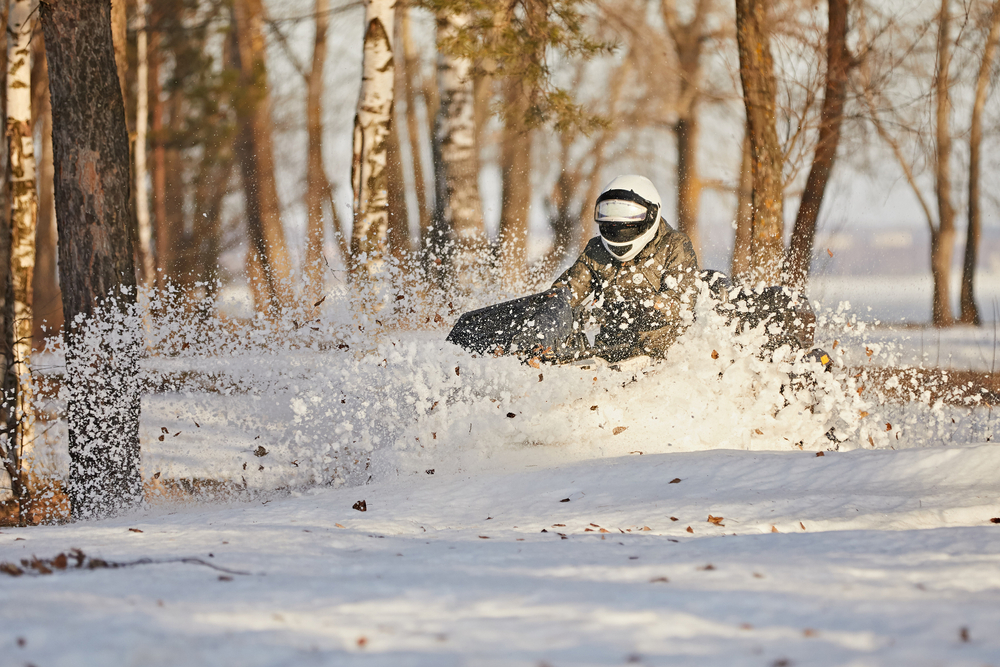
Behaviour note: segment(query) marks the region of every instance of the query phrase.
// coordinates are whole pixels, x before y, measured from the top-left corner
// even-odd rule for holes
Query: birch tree
[[[736,21],[740,71],[751,147],[753,188],[752,203],[751,266],[751,281],[769,284],[780,284],[783,251],[783,157],[775,126],[775,95],[776,87],[768,26],[768,8],[770,4],[767,0],[736,0]]]
[[[13,360],[17,381],[13,435],[20,476],[19,508],[23,522],[31,512],[31,499],[37,488],[36,476],[31,469],[31,452],[35,435],[34,431],[33,394],[30,364],[33,319],[32,298],[37,212],[36,172],[32,126],[31,44],[34,11],[37,5],[29,0],[11,0],[8,6],[7,45],[7,133],[8,143],[11,243],[10,261],[14,303]]]
[[[354,123],[352,167],[352,183],[354,223],[351,242],[352,274],[359,279],[366,279],[379,270],[386,255],[388,226],[388,182],[387,159],[389,135],[391,128],[394,86],[394,64],[393,35],[395,0],[365,0],[365,31],[363,49],[363,69],[361,87]]]
[[[440,101],[436,117],[433,147],[435,155],[435,231],[431,248],[433,254],[449,264],[451,277],[464,285],[476,265],[482,263],[486,239],[482,206],[478,186],[479,163],[476,138],[474,85],[471,60],[439,50],[437,70]],[[439,12],[437,18],[438,42],[453,39],[459,30],[469,22],[469,15]]]
[[[976,81],[975,95],[971,115],[969,143],[968,222],[960,297],[960,321],[966,324],[981,325],[980,314],[975,300],[974,285],[982,223],[982,214],[980,198],[981,163],[982,157],[981,147],[983,135],[982,120],[995,56],[1000,36],[1000,0],[993,0],[987,14],[989,28],[982,54]]]

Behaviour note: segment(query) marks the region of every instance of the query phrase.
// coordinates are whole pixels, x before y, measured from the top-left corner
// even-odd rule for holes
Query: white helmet
[[[636,175],[623,175],[616,178],[607,185],[597,199],[595,210],[595,220],[598,224],[604,247],[619,261],[627,261],[633,258],[656,236],[660,217],[661,199],[655,187],[649,179]]]

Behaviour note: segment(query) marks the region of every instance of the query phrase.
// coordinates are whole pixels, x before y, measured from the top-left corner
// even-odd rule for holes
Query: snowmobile
[[[592,344],[584,331],[584,309],[575,310],[570,304],[568,287],[561,287],[464,313],[451,330],[446,340],[478,355],[516,356],[526,363],[567,364],[599,359],[614,363],[628,359],[632,345],[606,346]],[[728,324],[737,322],[737,332],[765,325],[767,338],[761,352],[771,352],[786,344],[794,350],[808,349],[813,346],[816,317],[809,304],[784,287],[774,286],[757,290],[734,284],[723,272],[706,270],[699,276],[712,293],[716,311],[724,315]],[[805,355],[829,370],[832,364],[831,356],[819,349],[813,349]]]

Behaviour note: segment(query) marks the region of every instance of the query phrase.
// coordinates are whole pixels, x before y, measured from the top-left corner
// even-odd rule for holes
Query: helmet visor
[[[624,244],[633,242],[650,228],[651,211],[649,207],[638,202],[616,199],[598,201],[595,211],[595,219],[598,224],[601,236],[611,244]]]
[[[605,200],[597,203],[595,214],[595,219],[598,223],[607,222],[636,223],[641,223],[647,216],[648,212],[648,208],[641,204],[635,202],[619,200]]]

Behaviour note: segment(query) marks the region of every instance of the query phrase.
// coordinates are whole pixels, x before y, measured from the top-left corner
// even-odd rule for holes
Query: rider
[[[667,349],[693,320],[698,264],[697,258],[687,235],[672,228],[661,215],[661,198],[649,179],[635,175],[623,175],[610,182],[597,199],[595,217],[600,234],[592,239],[576,262],[557,279],[552,287],[569,287],[572,308],[579,308],[592,293],[594,307],[603,309],[604,317],[595,344],[605,359],[615,361],[639,355],[664,356]]]

